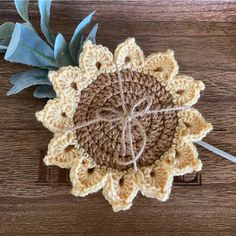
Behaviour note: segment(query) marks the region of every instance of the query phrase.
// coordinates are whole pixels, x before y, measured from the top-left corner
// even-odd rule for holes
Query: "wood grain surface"
[[[236,165],[213,154],[198,146],[199,155],[204,164],[202,172],[198,174],[175,179],[175,184],[170,199],[165,203],[161,203],[155,200],[137,196],[131,210],[114,214],[110,206],[104,199],[101,193],[92,194],[85,198],[76,198],[70,194],[71,187],[68,177],[68,173],[55,167],[48,168],[41,162],[52,134],[36,121],[34,113],[44,106],[46,100],[39,100],[32,97],[32,88],[16,96],[6,97],[5,95],[10,86],[7,79],[14,73],[25,70],[26,66],[6,62],[1,54],[0,59],[0,105],[1,109],[0,122],[0,234],[6,235],[156,235],[236,235]],[[175,50],[175,55],[180,67],[180,72],[187,74],[204,81],[206,89],[196,107],[200,110],[206,119],[214,125],[214,131],[208,135],[205,141],[236,155],[236,43],[236,1],[222,0],[167,0],[111,1],[54,1],[52,5],[52,19],[51,24],[55,33],[60,32],[66,35],[68,40],[79,21],[93,10],[97,10],[96,19],[100,24],[97,42],[106,45],[112,50],[121,42],[129,36],[134,36],[146,55],[158,51],[164,51],[169,48]],[[13,2],[0,0],[0,24],[9,21],[22,21],[15,10]],[[39,30],[39,15],[36,2],[30,2],[30,19]]]

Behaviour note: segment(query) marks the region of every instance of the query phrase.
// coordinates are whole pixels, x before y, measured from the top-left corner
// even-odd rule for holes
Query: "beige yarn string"
[[[127,136],[130,147],[131,152],[132,160],[124,162],[117,159],[117,162],[122,165],[128,165],[132,164],[136,172],[137,168],[137,162],[141,156],[145,148],[147,140],[146,134],[145,130],[143,126],[137,118],[150,114],[155,114],[165,112],[165,113],[175,111],[187,109],[190,107],[188,106],[178,106],[171,108],[167,108],[151,110],[150,109],[152,105],[152,96],[146,96],[142,98],[136,103],[132,106],[130,110],[128,110],[125,103],[124,94],[121,77],[119,72],[118,67],[116,67],[118,78],[119,89],[121,100],[122,111],[119,111],[113,108],[107,107],[103,107],[97,110],[96,111],[96,118],[82,123],[73,127],[69,128],[65,130],[67,132],[76,130],[90,125],[102,121],[111,123],[114,122],[121,122],[122,126],[121,144],[122,146],[122,156],[125,156],[127,148],[126,145],[126,136]],[[136,148],[133,143],[132,126],[137,126],[140,132],[140,136],[142,141],[138,151],[136,151]],[[144,108],[140,110],[136,109],[142,104],[146,104]]]

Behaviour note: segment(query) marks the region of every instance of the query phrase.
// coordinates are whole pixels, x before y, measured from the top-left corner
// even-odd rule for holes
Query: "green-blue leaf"
[[[33,69],[34,70],[30,70],[23,72],[18,73],[14,75],[10,78],[10,83],[14,85],[13,86],[7,93],[8,96],[14,94],[16,94],[26,88],[36,85],[51,85],[51,84],[48,78],[48,72],[47,70]]]
[[[76,64],[77,62],[78,64],[77,60],[78,54],[81,46],[81,38],[86,28],[90,23],[95,12],[94,10],[91,14],[90,14],[85,18],[79,24],[75,30],[75,31],[70,42],[70,43],[69,47],[72,58]]]
[[[3,24],[0,27],[0,39],[6,39],[11,38],[15,25],[15,24],[11,22],[7,22]]]
[[[0,50],[7,50],[7,46],[0,45]]]
[[[14,29],[15,25],[16,24],[9,22],[7,22],[3,24],[0,27],[0,52],[6,52],[8,46]]]
[[[54,51],[54,56],[56,60],[58,68],[59,67],[73,65],[74,63],[71,57],[68,45],[62,34],[59,33],[56,38],[55,42]]]
[[[12,37],[5,55],[5,60],[34,66],[38,67],[47,68],[57,67],[54,57],[54,53],[50,46],[45,43],[37,34],[36,32],[21,24],[17,23],[12,35]]]
[[[50,45],[53,46],[55,41],[55,38],[49,25],[50,17],[51,0],[38,0],[38,4],[41,17],[41,19],[40,23],[41,29],[47,40]]]
[[[55,98],[56,96],[56,94],[51,85],[42,85],[38,87],[37,87],[35,91],[34,92],[33,96],[37,98]]]
[[[88,35],[86,39],[86,40],[90,40],[93,44],[96,44],[96,36],[98,28],[98,23],[96,23]]]
[[[29,0],[14,0],[16,8],[19,14],[22,18],[24,20],[28,22],[29,21],[28,14],[28,10]]]
[[[0,45],[0,52],[5,52],[7,50],[7,46]]]
[[[11,76],[9,80],[9,82],[13,85],[17,83],[19,79],[20,79],[27,76],[28,77],[34,77],[36,73],[38,77],[39,76],[47,77],[48,73],[48,70],[40,69],[30,69],[32,70],[23,71],[25,72],[20,72]]]

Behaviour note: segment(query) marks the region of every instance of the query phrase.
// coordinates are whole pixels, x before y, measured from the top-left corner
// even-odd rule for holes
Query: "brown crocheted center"
[[[124,157],[121,156],[121,136],[122,126],[120,122],[115,122],[111,123],[102,121],[77,130],[77,136],[78,142],[94,160],[99,165],[114,168],[120,170],[124,170],[133,166],[132,165],[126,166],[118,164],[116,158],[122,161],[128,161],[132,159],[130,153],[129,144],[127,140],[127,155]],[[81,92],[80,100],[74,118],[75,125],[96,118],[96,109],[103,107],[111,107],[122,111],[117,73],[110,73],[108,74],[102,74],[87,88]],[[147,141],[144,152],[138,161],[138,166],[144,166],[149,165],[161,157],[163,153],[169,149],[172,143],[178,121],[177,111],[173,111],[167,113],[149,114],[139,118],[138,119],[145,129],[147,137]],[[126,106],[129,108],[134,105],[137,101],[146,96],[151,96],[153,100],[151,109],[157,109],[169,107],[173,107],[172,95],[158,82],[158,78],[129,70],[124,70],[120,72],[123,87]],[[141,143],[141,137],[139,129],[132,125],[132,130],[134,146],[140,147]],[[145,104],[141,104],[138,109],[144,108]]]

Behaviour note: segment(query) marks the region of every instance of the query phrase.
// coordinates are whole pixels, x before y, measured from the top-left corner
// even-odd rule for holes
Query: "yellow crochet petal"
[[[166,201],[168,198],[170,193],[173,180],[173,176],[169,168],[161,163],[160,162],[157,166],[147,167],[142,168],[142,171],[139,171],[138,176],[139,187],[142,194],[147,197],[151,198],[155,198],[161,201]]]
[[[182,125],[182,127],[180,130],[181,135],[190,137],[193,141],[198,141],[205,137],[207,133],[211,131],[212,130],[212,126],[210,123],[206,122],[200,112],[199,112],[195,109],[191,108],[191,109],[181,111],[180,114],[181,116],[180,125]]]
[[[122,43],[118,45],[115,51],[114,55],[114,59],[116,63],[119,68],[136,68],[136,69],[142,66],[144,62],[144,56],[143,52],[139,46],[136,43],[134,38],[129,38]]]
[[[174,100],[175,104],[180,105],[188,105],[190,106],[196,103],[200,96],[200,92],[202,89],[203,91],[205,87],[202,81],[198,81],[193,79],[192,77],[184,75],[178,75],[171,81],[170,85],[175,93],[174,96]]]
[[[61,70],[55,71],[50,71],[48,75],[49,79],[52,83],[54,90],[55,90],[58,97],[62,97],[70,99],[77,100],[79,96],[81,91],[85,88],[91,83],[91,79],[87,78],[85,74],[82,73],[78,67],[73,67],[69,66],[67,67],[63,67],[59,69]]]
[[[82,197],[94,192],[95,192],[103,188],[106,183],[108,177],[108,173],[107,170],[96,167],[96,165],[93,161],[89,160],[87,156],[81,156],[83,157],[77,159],[74,163],[72,169],[71,167],[70,176],[73,188],[72,189],[72,194],[76,196],[80,196]]]
[[[187,173],[190,173],[194,171],[200,171],[202,166],[201,160],[199,159],[198,158],[198,154],[196,148],[191,141],[184,141],[182,140],[177,144],[175,158],[175,163],[173,168],[172,171],[174,175],[183,175]]]
[[[110,72],[113,67],[113,57],[112,53],[107,49],[109,48],[104,47],[101,45],[96,45],[91,43],[91,41],[88,41],[84,43],[82,54],[81,52],[79,60],[81,70],[85,72],[90,75],[91,79],[96,74],[98,74],[106,72]]]
[[[110,175],[106,184],[103,189],[103,194],[107,201],[112,205],[114,212],[120,211],[121,210],[125,210],[129,209],[135,196],[137,195],[138,189],[138,188],[136,176],[133,172],[122,176],[114,175]]]
[[[163,53],[155,53],[148,56],[145,61],[143,68],[144,72],[148,73],[151,75],[159,77],[164,80],[167,81],[168,81],[172,80],[174,76],[178,73],[178,65],[174,57],[174,52],[171,50],[167,50],[167,52]]]
[[[79,157],[80,155],[79,149],[77,147],[77,142],[76,135],[73,131],[65,134],[55,134],[53,140],[52,138],[48,146],[48,150],[47,154],[44,159],[45,164],[48,165],[54,165],[58,166],[62,168],[71,168],[73,163],[75,159]]]
[[[53,132],[60,132],[64,129],[73,126],[73,118],[76,108],[76,103],[73,102],[66,99],[60,98],[55,98],[57,99],[49,100],[43,109],[42,111],[36,112],[36,118],[43,123],[44,126],[48,129]]]

